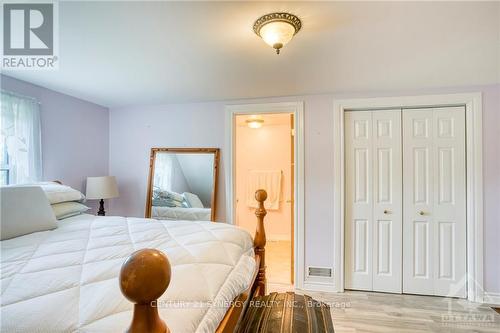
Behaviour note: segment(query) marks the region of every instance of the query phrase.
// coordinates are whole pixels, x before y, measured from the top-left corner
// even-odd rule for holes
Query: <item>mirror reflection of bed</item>
[[[146,217],[163,220],[197,220],[210,221],[215,219],[215,194],[217,179],[217,172],[219,156],[219,150],[215,148],[153,148],[151,152],[151,158],[146,211]]]

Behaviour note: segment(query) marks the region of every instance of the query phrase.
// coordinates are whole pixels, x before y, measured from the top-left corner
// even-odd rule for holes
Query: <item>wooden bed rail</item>
[[[127,333],[170,333],[169,329],[158,313],[157,300],[166,290],[170,282],[171,276],[171,267],[167,257],[163,252],[155,249],[142,249],[131,254],[122,265],[119,278],[121,291],[126,298],[134,304],[133,318]],[[258,207],[255,212],[257,219],[256,233],[254,239],[254,248],[256,260],[258,267],[253,283],[248,290],[239,295],[235,299],[245,302],[256,296],[263,296],[266,292],[266,277],[265,254],[266,237],[264,225],[264,218],[267,213],[263,203],[267,198],[267,192],[263,190],[256,190],[255,197],[258,203]],[[244,309],[233,305],[226,314],[216,332],[233,332],[236,327]]]

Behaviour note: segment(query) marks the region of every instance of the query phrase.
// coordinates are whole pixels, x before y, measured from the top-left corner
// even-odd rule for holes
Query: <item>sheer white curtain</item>
[[[171,154],[158,152],[156,155],[155,163],[154,186],[162,189],[163,190],[171,190],[172,185],[173,167],[173,163]]]
[[[5,181],[9,184],[18,184],[38,181],[42,179],[41,136],[40,112],[38,102],[32,98],[21,96],[2,90],[1,93],[1,115],[0,119],[1,137],[2,171],[5,175]]]

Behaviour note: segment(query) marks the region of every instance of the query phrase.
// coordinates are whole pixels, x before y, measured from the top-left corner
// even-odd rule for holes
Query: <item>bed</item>
[[[177,220],[200,221],[211,221],[211,208],[195,208],[175,207],[155,206],[151,206],[151,218],[162,220]]]
[[[199,221],[160,221],[142,218],[101,217],[85,214],[59,221],[57,229],[29,234],[1,242],[1,279],[2,291],[1,304],[2,332],[119,332],[128,329],[133,332],[232,332],[237,326],[249,300],[255,295],[265,294],[265,272],[264,255],[265,235],[263,220],[266,213],[263,204],[266,197],[265,191],[259,191],[255,194],[262,204],[257,211],[257,232],[253,240],[247,232],[228,224]]]

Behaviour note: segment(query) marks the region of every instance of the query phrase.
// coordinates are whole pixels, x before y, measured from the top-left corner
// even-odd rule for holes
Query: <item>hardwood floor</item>
[[[266,245],[267,278],[270,283],[285,284],[291,284],[291,241],[268,241]]]
[[[396,333],[443,332],[456,332],[460,333],[471,332],[496,332],[500,332],[500,314],[496,313],[489,305],[475,303],[460,299],[426,296],[390,294],[369,292],[348,291],[344,293],[334,293],[304,292],[312,297],[329,304],[336,333],[345,333],[392,332]],[[268,284],[269,292],[276,291],[282,292],[292,290],[291,286],[282,284]]]
[[[331,293],[309,292],[304,293],[318,300],[329,304],[336,333],[382,333],[455,332],[461,333],[470,332],[487,333],[491,332],[500,333],[500,314],[495,312],[489,305],[475,303],[460,299],[426,296],[353,291],[348,291],[344,293]],[[278,292],[295,291],[290,282],[290,261],[290,242],[277,241],[267,243],[266,252],[268,280],[268,292]]]

